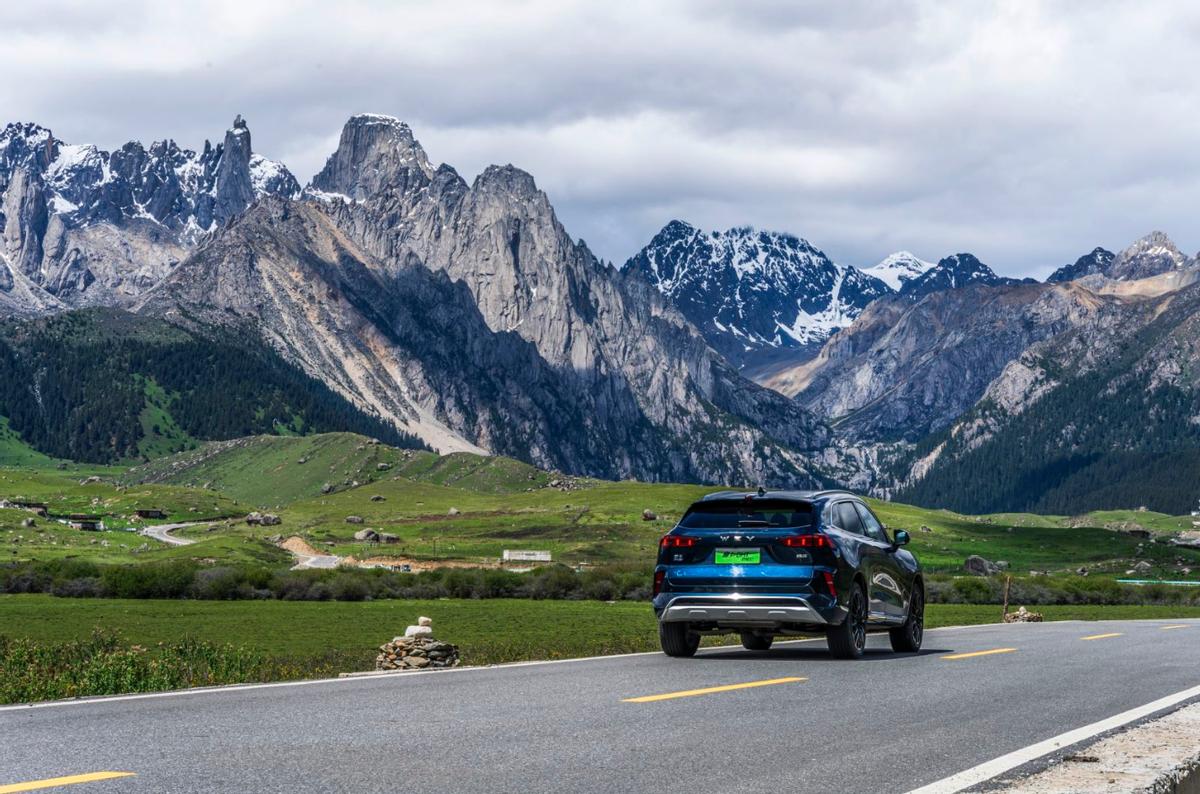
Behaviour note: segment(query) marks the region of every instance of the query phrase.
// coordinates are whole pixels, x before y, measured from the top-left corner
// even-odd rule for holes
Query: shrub
[[[993,603],[997,601],[992,583],[987,579],[971,577],[973,578],[961,578],[954,580],[951,595],[956,598],[958,603],[972,603],[976,604]]]
[[[354,576],[335,576],[329,586],[329,591],[333,599],[340,601],[365,601],[370,595],[370,588],[362,579]]]
[[[51,591],[55,596],[80,598],[85,597],[102,597],[107,594],[101,578],[96,576],[65,579],[55,583]]]
[[[101,577],[105,591],[112,597],[123,598],[180,598],[187,595],[193,583],[196,567],[192,562],[174,562],[107,567],[103,570]]]
[[[195,571],[189,591],[189,595],[194,598],[209,600],[230,600],[242,597],[244,581],[242,572],[234,568],[228,567],[203,568]]]

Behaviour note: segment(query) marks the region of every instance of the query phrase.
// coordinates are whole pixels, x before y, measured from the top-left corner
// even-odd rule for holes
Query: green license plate
[[[757,549],[753,550],[728,550],[718,549],[715,553],[715,564],[722,564],[755,565],[760,563],[761,555],[761,551]]]

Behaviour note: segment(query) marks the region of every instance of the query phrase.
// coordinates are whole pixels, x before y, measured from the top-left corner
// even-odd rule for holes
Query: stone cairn
[[[1044,622],[1044,617],[1041,613],[1029,611],[1022,605],[1016,612],[1004,614],[1004,622],[1008,623],[1025,622]]]
[[[460,661],[460,654],[457,646],[434,639],[431,626],[431,619],[427,617],[419,617],[417,625],[408,626],[404,636],[398,636],[381,646],[376,661],[376,670],[408,670],[456,667]]]

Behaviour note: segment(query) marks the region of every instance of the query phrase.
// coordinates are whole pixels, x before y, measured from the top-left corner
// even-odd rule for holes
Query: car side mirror
[[[893,547],[898,548],[908,544],[911,539],[910,534],[905,530],[899,529],[894,531],[893,536]]]

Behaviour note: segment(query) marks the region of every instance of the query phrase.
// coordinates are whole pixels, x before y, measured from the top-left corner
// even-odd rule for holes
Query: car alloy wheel
[[[923,617],[924,611],[923,594],[920,588],[914,588],[911,598],[910,611],[907,627],[910,641],[913,647],[920,648],[923,638]]]
[[[856,587],[851,597],[847,619],[851,621],[850,628],[851,639],[855,649],[860,652],[865,649],[867,632],[866,627],[867,610],[865,597],[861,589]]]

